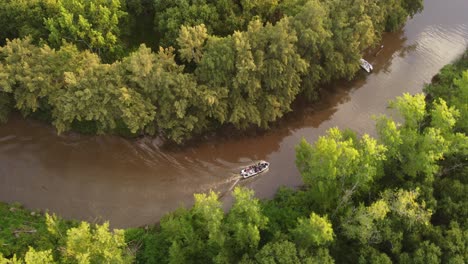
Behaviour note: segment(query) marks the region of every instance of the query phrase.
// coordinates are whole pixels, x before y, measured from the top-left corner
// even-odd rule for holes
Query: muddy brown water
[[[179,150],[162,150],[157,139],[145,138],[134,141],[111,136],[85,136],[72,133],[58,136],[51,126],[14,116],[6,125],[0,127],[0,200],[6,202],[19,202],[30,208],[48,210],[64,217],[95,221],[110,220],[114,227],[138,226],[156,222],[166,213],[182,205],[192,205],[194,193],[215,190],[223,194],[231,187],[239,168],[256,160],[263,159],[271,162],[269,173],[240,183],[245,186],[254,189],[258,198],[268,198],[273,196],[279,186],[284,185],[294,187],[302,183],[294,162],[295,158],[294,147],[302,137],[312,142],[332,127],[350,128],[360,133],[376,133],[371,116],[386,113],[387,101],[406,92],[413,94],[421,92],[423,86],[446,64],[450,63],[462,54],[468,43],[468,0],[425,0],[425,10],[410,20],[400,32],[384,35],[382,42],[384,47],[375,57],[372,53],[366,57],[374,66],[374,72],[370,74],[360,73],[356,80],[338,85],[325,91],[320,103],[301,106],[279,123],[278,127],[262,135],[233,139],[214,139]],[[229,194],[222,198],[228,205],[231,199]]]

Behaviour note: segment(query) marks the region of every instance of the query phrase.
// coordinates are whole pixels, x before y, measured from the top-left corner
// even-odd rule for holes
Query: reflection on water
[[[28,207],[48,209],[66,217],[91,220],[109,219],[117,227],[134,226],[155,222],[165,213],[181,205],[191,205],[193,192],[205,192],[211,189],[224,194],[235,182],[239,168],[255,160],[267,160],[271,162],[270,170],[265,175],[237,183],[254,189],[260,198],[271,197],[280,185],[297,186],[301,183],[294,161],[294,147],[301,138],[313,141],[331,127],[350,128],[362,133],[374,134],[374,124],[370,116],[386,112],[387,101],[405,92],[414,93],[421,92],[422,85],[430,80],[442,66],[452,61],[464,51],[468,42],[468,20],[465,13],[468,8],[468,1],[462,0],[437,1],[427,0],[424,12],[414,17],[401,32],[383,35],[383,50],[370,50],[364,57],[375,66],[372,74],[359,73],[353,82],[342,82],[322,89],[323,99],[319,103],[309,104],[298,100],[294,107],[295,111],[276,124],[273,130],[254,136],[231,139],[227,137],[196,144],[183,149],[161,149],[159,139],[145,138],[131,141],[111,136],[90,137],[72,133],[58,136],[50,126],[33,121],[26,121],[14,116],[7,125],[0,127],[0,200],[8,202],[19,201]],[[231,201],[229,194],[222,197],[228,206]]]

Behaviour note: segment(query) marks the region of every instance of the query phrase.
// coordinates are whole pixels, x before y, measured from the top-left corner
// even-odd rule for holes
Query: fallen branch
[[[12,232],[15,236],[15,237],[19,237],[19,234],[24,233],[35,233],[38,231],[34,229],[30,229],[32,230],[16,230]]]

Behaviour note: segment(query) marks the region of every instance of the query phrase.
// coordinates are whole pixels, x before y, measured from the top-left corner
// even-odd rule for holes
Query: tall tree
[[[102,225],[97,225],[92,228],[88,223],[82,222],[79,227],[68,229],[66,236],[66,248],[64,254],[66,259],[70,261],[75,261],[85,263],[131,263],[132,258],[126,255],[124,234],[123,230],[115,230],[112,232],[109,231],[109,223],[105,223]]]
[[[379,175],[379,170],[385,157],[386,148],[375,140],[366,135],[359,140],[352,134],[340,132],[336,127],[328,131],[326,136],[320,137],[312,146],[303,139],[296,148],[296,163],[305,183],[309,186],[311,193],[314,198],[318,212],[323,213],[337,210],[351,202],[354,194],[363,194],[370,190],[370,186]]]
[[[59,133],[69,130],[75,121],[90,121],[95,123],[99,132],[107,132],[115,128],[118,121],[122,119],[131,132],[136,132],[144,128],[154,119],[154,107],[149,100],[144,98],[138,93],[128,88],[122,81],[119,70],[119,63],[102,65],[98,56],[87,51],[81,52],[73,45],[67,43],[59,50],[54,50],[47,46],[39,47],[32,45],[30,37],[23,40],[13,40],[0,50],[4,57],[0,69],[0,83],[5,92],[12,93],[16,103],[16,108],[26,115],[41,109],[51,114],[52,121]]]
[[[0,33],[0,45],[6,44],[6,39],[23,38],[29,36],[37,43],[42,38],[47,40],[48,32],[44,25],[44,18],[55,17],[59,12],[59,7],[56,0],[29,0],[25,1],[9,0],[5,0],[0,2],[0,28],[2,29]]]
[[[253,198],[253,191],[237,187],[233,191],[235,202],[227,216],[225,224],[226,236],[227,238],[226,243],[227,251],[231,260],[240,259],[245,254],[251,257],[257,251],[260,240],[260,230],[265,229],[268,219],[262,214],[260,205],[258,200]]]
[[[460,117],[457,121],[456,128],[466,133],[468,130],[468,106],[465,101],[468,101],[468,70],[466,70],[468,63],[468,52],[457,64],[445,66],[435,78],[433,82],[425,87],[424,90],[432,98],[440,98],[447,102],[447,104],[456,108],[460,111]]]
[[[267,22],[265,21],[276,22],[271,20],[272,16],[274,15],[280,1],[276,0],[240,0],[239,4],[242,14],[238,14],[244,18],[244,23],[253,20],[254,17],[261,18],[262,21]]]
[[[383,228],[388,221],[394,221],[403,222],[405,227],[409,229],[416,225],[424,226],[429,225],[432,212],[429,208],[428,210],[424,201],[420,203],[418,202],[419,190],[409,191],[400,189],[395,191],[389,190],[384,191],[381,198],[368,206],[360,204],[358,208],[352,210],[348,210],[342,219],[341,228],[347,238],[356,240],[365,245],[378,244],[383,242],[385,238]]]
[[[50,107],[52,98],[56,98],[58,92],[64,84],[64,72],[71,72],[84,70],[86,67],[96,65],[99,61],[96,57],[88,53],[79,53],[75,47],[71,45],[65,45],[60,51],[56,51],[47,46],[42,47],[33,46],[31,38],[17,39],[8,42],[6,46],[0,48],[1,53],[3,58],[0,65],[0,80],[1,86],[5,92],[13,93],[16,107],[25,114],[36,111],[39,108],[46,108]]]
[[[24,262],[22,259],[18,259],[16,255],[12,256],[14,257],[10,259],[4,258],[0,253],[0,263],[3,264],[20,264],[24,263],[29,264],[54,264],[56,263],[53,258],[52,254],[52,250],[38,251],[37,252],[34,248],[30,247],[28,251],[26,253],[24,258]]]
[[[109,223],[91,225],[86,222],[82,222],[76,227],[66,230],[66,234],[62,233],[62,228],[58,226],[64,224],[55,215],[51,216],[46,214],[45,222],[50,233],[55,240],[56,248],[46,250],[38,251],[31,247],[26,253],[23,260],[18,259],[15,254],[11,260],[3,258],[0,253],[0,263],[5,264],[21,264],[19,263],[34,264],[71,263],[87,263],[91,264],[100,263],[112,263],[121,264],[133,262],[133,257],[127,249],[124,236],[124,231],[119,229],[109,230]]]
[[[165,239],[165,244],[158,250],[167,250],[163,247],[168,247],[167,252],[169,256],[162,256],[168,259],[169,263],[212,263],[216,256],[220,253],[224,243],[224,235],[222,231],[222,222],[224,217],[224,213],[218,200],[218,196],[212,192],[209,195],[201,194],[195,194],[195,205],[189,210],[180,210],[164,218],[161,222],[161,234]]]
[[[255,98],[261,118],[260,126],[267,127],[269,122],[274,121],[283,116],[284,113],[291,111],[290,107],[300,90],[301,76],[307,69],[307,65],[297,52],[295,45],[297,38],[288,18],[285,18],[274,25],[268,24],[263,28],[258,20],[251,23],[246,33],[250,43],[252,55],[256,68],[252,70],[246,69],[250,75],[257,75],[256,78],[249,78],[253,81],[257,80],[260,85],[256,90],[249,87],[243,87],[246,80],[242,79],[243,75],[238,74],[238,78],[234,81],[234,85],[238,84],[251,98]],[[244,69],[243,62],[240,57],[236,61],[239,72]],[[232,108],[237,108],[233,104]]]
[[[119,20],[127,14],[121,10],[121,0],[99,0],[95,1],[77,0],[57,0],[57,2],[60,12],[57,16],[46,18],[45,25],[49,32],[49,43],[56,47],[60,46],[64,40],[73,43],[81,48],[85,48],[104,56],[106,59],[111,58],[121,49],[119,37]]]
[[[406,264],[432,264],[441,263],[440,257],[441,255],[441,249],[437,246],[429,241],[423,241],[418,248],[418,249],[411,254],[405,253],[401,254],[399,258],[399,263]]]
[[[122,66],[123,75],[130,88],[134,89],[150,100],[157,110],[155,116],[156,127],[165,137],[177,142],[181,142],[194,134],[205,130],[212,117],[214,119],[223,114],[221,99],[223,97],[215,91],[209,90],[204,85],[197,85],[193,75],[184,73],[183,66],[179,66],[175,61],[174,49],[166,49],[160,48],[159,53],[154,53],[143,44],[137,51],[133,53],[123,61]]]
[[[221,26],[220,21],[222,14],[218,12],[215,1],[205,0],[196,1],[188,0],[175,1],[165,0],[154,0],[154,6],[156,11],[155,18],[155,26],[160,38],[160,45],[166,47],[172,46],[175,47],[177,38],[181,26],[196,26],[202,24],[206,25],[206,27],[209,33],[214,33],[212,28],[217,28]],[[223,25],[227,28],[231,28],[231,25]]]
[[[203,55],[203,47],[208,36],[206,28],[204,24],[192,27],[181,26],[179,37],[177,38],[178,46],[180,47],[179,52],[182,59],[188,62],[194,61],[195,63],[199,63]]]
[[[329,17],[327,5],[321,1],[315,0],[310,0],[300,7],[300,11],[292,18],[292,23],[295,30],[297,32],[298,40],[296,44],[298,52],[301,56],[309,65],[307,72],[303,75],[301,87],[305,94],[310,98],[317,97],[318,84],[325,81],[324,78],[330,77],[324,71],[323,64],[324,58],[321,50],[324,43],[332,37],[332,33],[327,27]]]
[[[326,217],[322,217],[312,212],[309,219],[299,218],[297,227],[291,231],[292,235],[299,246],[303,248],[308,249],[314,248],[328,244],[333,241],[333,230],[332,225]]]
[[[390,31],[394,31],[400,28],[406,21],[408,17],[412,17],[423,9],[423,0],[392,0],[390,1],[380,2],[379,5],[382,9],[385,15],[385,30]]]
[[[442,160],[445,154],[449,153],[449,146],[454,142],[458,141],[465,142],[466,136],[460,134],[455,135],[453,131],[454,126],[459,113],[455,108],[449,108],[443,100],[435,103],[432,113],[432,119],[431,124],[425,124],[427,115],[426,108],[426,103],[423,94],[412,96],[406,93],[402,97],[398,97],[397,100],[390,103],[390,107],[397,110],[404,119],[405,123],[401,125],[396,124],[393,120],[385,117],[378,118],[377,123],[377,129],[380,136],[380,140],[389,148],[389,157],[393,160],[397,160],[403,174],[414,178],[421,176],[431,184],[433,181],[433,177],[439,168],[438,161]],[[396,167],[392,168],[397,171]]]
[[[333,264],[334,262],[327,250],[319,249],[315,254],[311,254],[311,252],[305,250],[297,249],[295,244],[291,242],[287,241],[281,241],[277,242],[272,242],[268,243],[256,254],[254,258],[250,259],[244,258],[240,263],[244,264],[248,263],[269,264],[283,264],[310,263],[314,263]]]
[[[362,0],[355,1],[353,0],[332,0],[328,5],[330,18],[327,22],[326,27],[332,34],[331,38],[326,40],[322,46],[323,60],[325,71],[328,75],[323,76],[326,81],[333,79],[342,78],[351,79],[357,71],[359,67],[358,60],[361,56],[361,52],[373,44],[377,38],[372,19],[367,13],[369,11],[367,4],[373,2]]]
[[[54,120],[54,124],[60,132],[68,130],[74,120],[83,121],[81,120],[93,121],[97,122],[98,132],[102,132],[109,131],[115,128],[117,120],[122,119],[131,132],[135,133],[145,128],[148,124],[154,120],[155,112],[150,100],[144,97],[136,91],[126,88],[119,76],[118,65],[99,64],[79,73],[65,73],[65,89],[61,90],[57,98],[53,100],[54,107],[52,113]]]
[[[227,100],[228,107],[227,122],[234,124],[238,128],[244,129],[252,125],[266,128],[270,122],[274,121],[283,116],[283,114],[291,110],[290,106],[300,89],[300,76],[306,69],[307,65],[297,52],[294,44],[297,39],[288,19],[286,18],[273,25],[268,23],[265,27],[259,20],[250,22],[247,32],[235,32],[231,37],[208,39],[204,54],[195,73],[200,81],[215,91],[228,88],[229,94]]]

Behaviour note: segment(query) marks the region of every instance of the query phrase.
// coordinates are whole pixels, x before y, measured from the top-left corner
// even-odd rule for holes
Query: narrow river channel
[[[48,210],[64,217],[88,220],[110,220],[114,227],[137,226],[157,222],[162,215],[182,205],[191,206],[194,193],[215,190],[223,194],[231,187],[238,168],[255,160],[263,159],[271,162],[270,172],[262,176],[244,181],[242,185],[254,189],[258,198],[268,198],[273,196],[279,186],[285,185],[294,187],[302,183],[294,162],[295,158],[294,147],[302,137],[312,142],[332,127],[350,128],[361,133],[374,134],[374,123],[371,116],[386,113],[387,101],[406,92],[413,94],[421,92],[424,83],[429,82],[439,69],[459,57],[468,45],[468,0],[425,0],[425,10],[410,20],[400,32],[384,35],[382,42],[384,48],[376,55],[371,53],[365,58],[374,65],[374,72],[368,75],[361,72],[355,80],[327,89],[320,103],[299,106],[273,129],[265,134],[235,139],[214,139],[178,150],[164,150],[157,139],[145,138],[134,141],[111,136],[85,136],[72,133],[58,136],[52,126],[14,116],[7,124],[0,127],[0,201],[23,203],[26,207]],[[222,199],[229,205],[231,197],[226,194]]]

